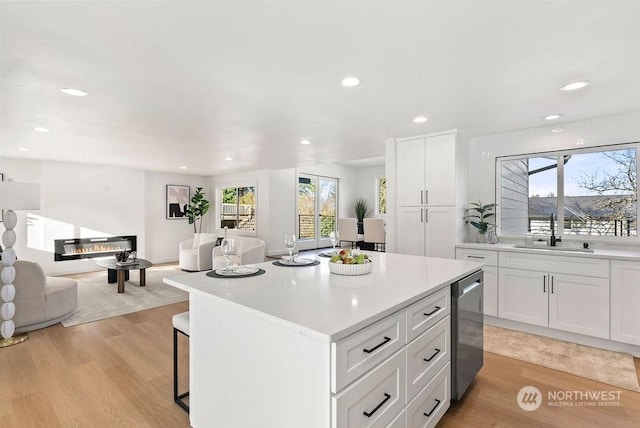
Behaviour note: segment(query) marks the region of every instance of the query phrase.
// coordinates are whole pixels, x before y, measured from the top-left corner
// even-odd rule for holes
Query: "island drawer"
[[[449,407],[450,403],[450,364],[447,364],[418,395],[407,407],[407,428],[419,428],[434,427]]]
[[[404,410],[385,428],[406,428],[406,410]]]
[[[450,360],[451,344],[450,345],[451,317],[447,316],[407,346],[407,398],[410,402]]]
[[[376,366],[400,349],[406,345],[406,324],[405,311],[401,310],[368,326],[337,342],[331,344],[331,391],[335,394],[350,383]]]
[[[365,376],[351,385],[338,395],[332,397],[332,424],[333,428],[387,427],[405,407],[406,398],[405,394],[406,368],[406,354],[404,349],[398,352]]]
[[[451,299],[449,286],[431,295],[426,297],[406,308],[407,326],[407,342],[410,342],[448,315],[450,312]]]
[[[457,248],[456,251],[456,259],[460,260],[473,261],[477,262],[484,263],[491,266],[497,266],[498,262],[498,251],[489,250],[461,248]]]

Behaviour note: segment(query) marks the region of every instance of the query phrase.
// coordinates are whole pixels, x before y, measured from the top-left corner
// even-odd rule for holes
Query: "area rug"
[[[523,332],[484,325],[484,350],[490,352],[528,362],[630,390],[640,392],[640,388],[634,363],[633,358],[630,354],[614,352]]]
[[[163,277],[181,272],[180,270],[169,267],[153,267],[146,270],[146,287],[139,287],[139,271],[130,271],[130,281],[125,282],[125,293],[117,293],[117,283],[107,283],[106,269],[104,274],[89,278],[78,279],[78,295],[79,303],[77,308],[68,319],[61,322],[64,327],[68,327],[157,307],[188,300],[188,293],[163,283]]]

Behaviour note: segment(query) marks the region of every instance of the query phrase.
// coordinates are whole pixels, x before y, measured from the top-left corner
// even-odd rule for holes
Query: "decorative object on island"
[[[17,214],[12,210],[36,210],[40,208],[40,188],[39,184],[9,182],[0,182],[0,210],[8,210],[4,213],[3,220],[5,230],[2,236],[2,241],[5,247],[3,252],[1,277],[3,286],[0,290],[0,295],[3,303],[0,307],[0,315],[2,319],[0,330],[2,337],[0,341],[0,347],[10,346],[24,341],[28,338],[26,333],[21,334],[14,337],[15,327],[13,320],[15,313],[15,306],[13,302],[16,292],[13,282],[16,274],[13,264],[16,260],[16,254],[13,247],[16,241],[16,235],[14,229],[17,223]]]
[[[497,204],[493,203],[484,205],[479,201],[469,203],[470,207],[465,210],[466,215],[463,217],[467,224],[470,224],[477,229],[477,233],[482,237],[478,237],[477,241],[480,242],[484,241],[492,244],[497,243],[497,236],[495,232],[495,226],[488,222],[487,219],[496,215],[493,211]],[[491,234],[487,235],[487,234],[491,229]],[[482,240],[479,238],[485,238]]]
[[[187,219],[187,208],[189,203],[190,191],[190,187],[182,185],[166,185],[166,219]]]
[[[341,249],[338,254],[332,256],[328,264],[330,272],[341,275],[355,276],[369,274],[372,270],[372,263],[367,254],[360,253],[360,254],[348,249]]]
[[[358,222],[361,223],[363,222],[363,219],[371,214],[371,210],[369,206],[366,198],[359,197],[354,200],[354,208]]]
[[[191,199],[191,203],[187,206],[186,211],[186,215],[188,219],[189,223],[194,225],[194,233],[198,233],[201,232],[202,224],[202,220],[203,216],[207,213],[210,207],[210,202],[204,198],[204,192],[202,192],[202,187],[197,187],[194,195]],[[196,231],[196,220],[200,220],[197,226],[198,226]]]

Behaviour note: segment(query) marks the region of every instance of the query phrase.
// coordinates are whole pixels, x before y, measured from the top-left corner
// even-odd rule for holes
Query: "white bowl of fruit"
[[[341,275],[346,275],[351,276],[369,274],[372,269],[372,263],[367,254],[357,253],[348,249],[341,249],[338,253],[332,256],[328,264],[330,272]]]

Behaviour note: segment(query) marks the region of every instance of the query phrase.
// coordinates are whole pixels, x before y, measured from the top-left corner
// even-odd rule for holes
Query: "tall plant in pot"
[[[186,214],[188,219],[189,224],[193,224],[194,228],[194,233],[200,233],[202,226],[202,220],[203,216],[207,213],[210,208],[210,202],[204,198],[204,192],[202,191],[203,187],[196,187],[195,193],[192,197],[189,205],[186,210]]]
[[[494,210],[497,204],[493,203],[484,205],[479,201],[469,203],[469,207],[465,210],[465,214],[464,218],[467,224],[470,224],[477,229],[477,233],[483,237],[483,240],[488,242],[493,240],[495,236],[494,225],[487,220],[495,216]],[[491,231],[491,236],[486,235]]]
[[[367,199],[359,197],[355,199],[354,204],[354,208],[358,222],[361,223],[363,222],[363,219],[371,214],[371,210],[368,204]]]

